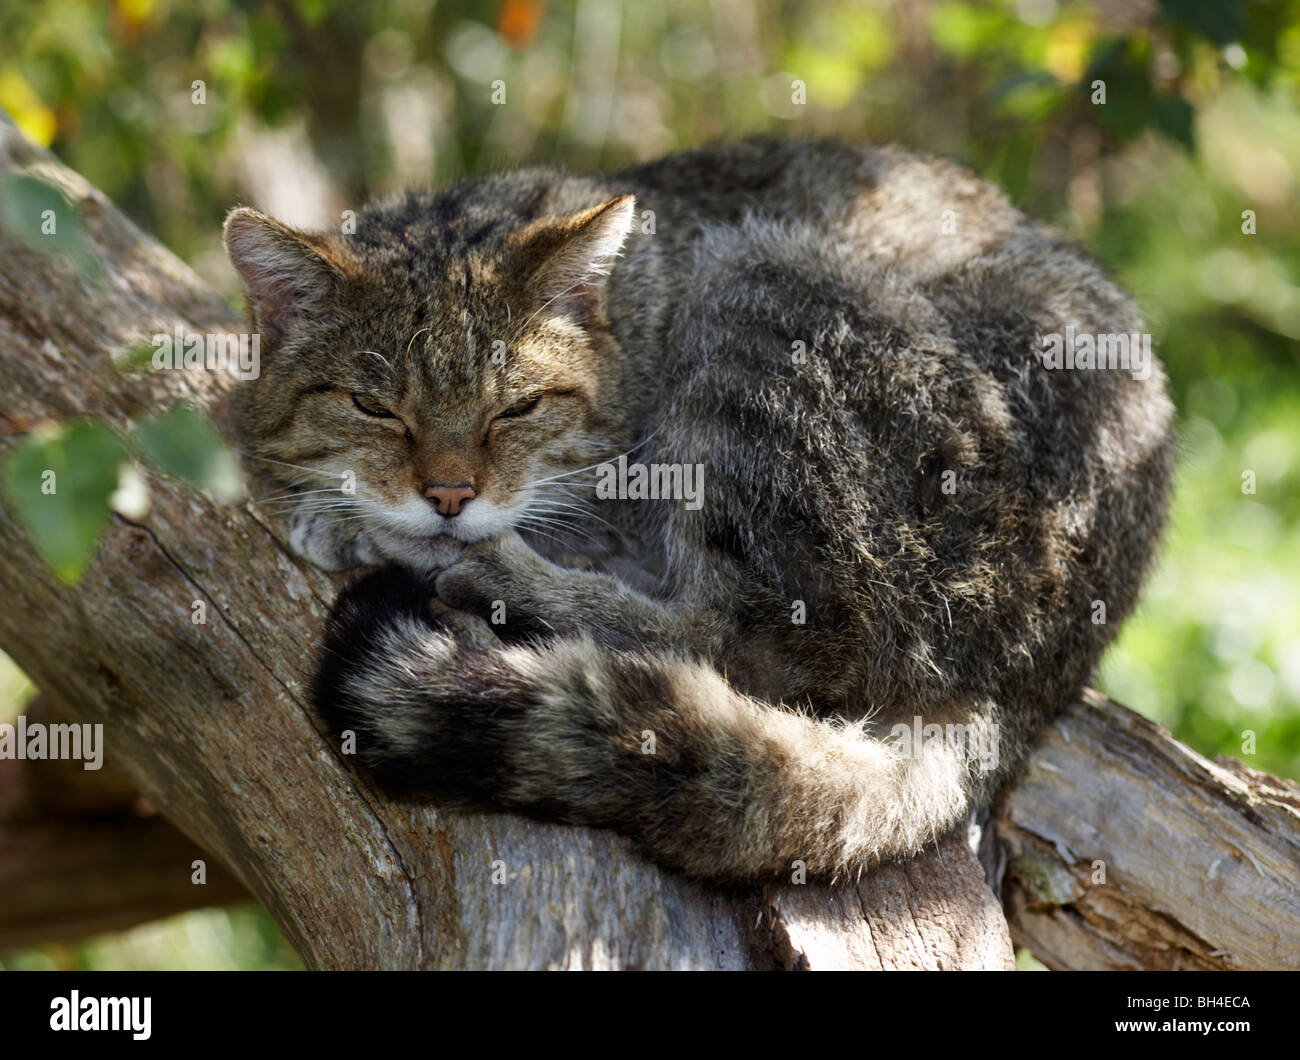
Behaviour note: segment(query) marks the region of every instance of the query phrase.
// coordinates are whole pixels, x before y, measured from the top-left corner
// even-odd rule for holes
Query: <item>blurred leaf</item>
[[[1081,86],[1087,97],[1095,80],[1104,81],[1107,101],[1095,107],[1103,127],[1121,140],[1135,139],[1153,120],[1152,94],[1148,71],[1149,43],[1134,37],[1122,37],[1100,43],[1094,50]]]
[[[1040,142],[1031,130],[1002,137],[989,160],[990,176],[1003,187],[1014,202],[1023,202],[1030,193],[1034,166]]]
[[[951,0],[944,0],[932,8],[929,15],[930,28],[936,44],[955,55],[967,57],[995,46],[1005,28],[1005,17],[1001,12]]]
[[[127,459],[126,447],[110,427],[84,420],[75,420],[51,429],[34,432],[10,456],[4,468],[5,491],[18,517],[28,529],[39,553],[65,583],[75,582],[87,567],[108,518],[110,497],[118,485],[120,468]]]
[[[137,423],[133,430],[133,438],[149,462],[160,471],[172,475],[225,501],[236,499],[242,492],[242,484],[236,461],[214,424],[206,415],[186,405],[177,405],[156,417]]]
[[[135,345],[113,356],[113,365],[116,370],[124,374],[151,368],[154,356],[159,348],[149,341],[141,341]]]
[[[1157,100],[1154,107],[1154,125],[1163,133],[1181,145],[1189,152],[1194,151],[1194,112],[1192,106],[1185,100],[1178,97]]]
[[[56,251],[76,257],[85,258],[85,245],[75,207],[56,186],[29,174],[19,173],[5,177],[0,186],[0,222],[6,230],[28,245],[44,251]]]
[[[49,146],[58,130],[58,122],[54,113],[47,107],[20,73],[14,69],[0,70],[0,108],[7,112],[21,131],[31,139],[44,146]]]
[[[1042,65],[1060,81],[1071,82],[1078,80],[1086,66],[1088,50],[1096,35],[1097,27],[1087,13],[1081,12],[1075,17],[1070,17],[1053,26],[1047,28],[1042,44]]]
[[[335,0],[295,0],[293,6],[297,11],[309,24],[318,25],[323,22],[336,6]]]
[[[1019,73],[1001,82],[987,97],[987,106],[991,112],[1013,115],[1023,119],[1041,121],[1065,100],[1060,83],[1049,71],[1032,70]]]
[[[1160,0],[1160,7],[1170,18],[1198,32],[1217,45],[1221,46],[1240,40],[1246,21],[1243,0]]]

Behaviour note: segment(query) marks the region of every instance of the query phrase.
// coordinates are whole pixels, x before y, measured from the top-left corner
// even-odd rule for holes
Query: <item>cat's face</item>
[[[226,221],[226,245],[245,282],[262,358],[260,376],[243,384],[238,413],[243,447],[261,472],[283,484],[269,505],[289,511],[293,546],[330,570],[391,559],[425,571],[447,565],[464,545],[519,527],[553,528],[589,501],[565,474],[608,458],[618,414],[614,397],[620,365],[604,312],[604,278],[628,231],[633,201],[627,196],[575,215],[542,218],[471,247],[377,224],[367,233],[362,214],[358,238],[295,232],[251,210],[235,210]]]

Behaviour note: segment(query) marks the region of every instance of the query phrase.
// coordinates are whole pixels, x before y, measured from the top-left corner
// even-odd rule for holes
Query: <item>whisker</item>
[[[283,509],[293,506],[304,509],[308,507],[320,505],[333,505],[357,507],[362,507],[359,498],[348,494],[332,495],[324,495],[309,496],[303,495],[287,497],[264,502],[259,506],[271,509]]]
[[[289,499],[308,496],[316,494],[331,493],[337,493],[341,491],[342,487],[328,487],[313,490],[299,491],[293,491],[268,497],[252,499],[252,503],[269,503],[273,501],[289,498]]]
[[[278,514],[282,515],[290,511],[294,514],[318,514],[328,512],[357,512],[361,511],[354,506],[343,502],[335,502],[331,504],[321,504],[304,506],[294,509],[287,509],[271,510]]]
[[[629,449],[610,457],[587,466],[530,482],[527,486],[536,486],[549,483],[601,467],[622,456],[628,456],[635,452],[650,441],[661,428],[656,428],[651,434]]]
[[[525,517],[518,519],[516,525],[525,526],[533,525],[546,526],[572,536],[576,535],[585,538],[598,548],[608,551],[607,545],[583,529],[559,519],[543,516]]]
[[[530,534],[535,534],[553,541],[560,545],[567,543],[552,534],[547,533],[533,526],[521,524],[519,524],[524,531]]]
[[[528,510],[558,515],[565,514],[572,518],[580,516],[591,519],[603,525],[616,533],[619,529],[609,522],[585,508],[566,504],[549,499],[540,506],[530,505]]]
[[[561,498],[543,495],[537,498],[540,503],[557,506],[583,514],[603,522],[604,520],[597,516],[593,510],[593,505],[582,503],[573,503],[580,498],[565,497]]]
[[[403,358],[405,359],[409,357],[412,346],[418,337],[425,332],[433,330],[431,327],[425,327],[416,332],[411,338],[404,351]]]
[[[245,455],[252,459],[261,460],[269,463],[304,471],[314,474],[332,478],[337,478],[341,479],[345,477],[345,473],[337,472],[331,472],[277,460],[255,454],[246,453]]]

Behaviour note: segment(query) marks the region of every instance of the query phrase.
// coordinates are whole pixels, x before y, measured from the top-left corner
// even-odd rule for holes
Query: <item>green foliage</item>
[[[147,924],[120,933],[100,936],[74,944],[51,944],[0,954],[0,970],[31,971],[125,971],[148,970],[176,971],[299,970],[303,965],[267,913],[256,906],[227,909],[207,909]]]
[[[1160,7],[1172,20],[1185,26],[1216,44],[1222,46],[1229,45],[1241,38],[1246,23],[1243,0],[1161,0]]]
[[[177,405],[156,417],[137,423],[133,432],[133,438],[146,459],[161,472],[172,475],[223,500],[233,500],[241,494],[241,481],[237,463],[210,419],[200,412],[186,405]]]
[[[36,548],[62,581],[71,582],[79,578],[89,562],[108,517],[109,499],[118,484],[120,469],[127,456],[125,447],[113,431],[100,424],[78,419],[31,435],[16,449],[5,465],[5,490],[14,510],[30,531]]]
[[[110,426],[86,420],[42,424],[12,452],[4,465],[4,490],[17,516],[28,529],[36,549],[63,582],[78,581],[89,564],[108,519],[111,503],[134,453],[162,473],[178,478],[222,500],[234,500],[242,491],[237,462],[213,423],[202,413],[187,406],[179,405],[136,424],[125,442]]]
[[[17,236],[30,245],[41,247],[48,240],[56,246],[62,244],[65,248],[75,235],[75,227],[65,224],[62,230],[46,234],[41,231],[42,218],[47,215],[72,214],[71,204],[56,187],[38,178],[25,174],[11,175],[0,182],[0,221],[9,233]]]
[[[103,272],[98,262],[90,253],[80,226],[80,220],[72,204],[58,187],[26,173],[6,176],[0,183],[0,225],[10,234],[28,245],[46,252],[62,255],[85,273],[97,276]]]

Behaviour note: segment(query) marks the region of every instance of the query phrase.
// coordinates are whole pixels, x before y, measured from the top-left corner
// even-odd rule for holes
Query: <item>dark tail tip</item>
[[[312,699],[322,717],[336,734],[348,726],[348,705],[341,691],[349,676],[361,669],[380,647],[384,632],[402,619],[414,619],[435,628],[427,606],[434,590],[404,568],[390,567],[369,574],[343,589],[337,598],[325,625],[320,660],[312,684]]]

